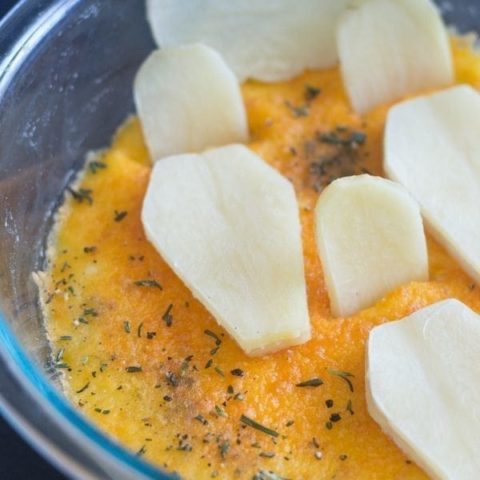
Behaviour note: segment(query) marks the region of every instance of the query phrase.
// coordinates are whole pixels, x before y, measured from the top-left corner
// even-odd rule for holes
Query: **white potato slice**
[[[206,46],[197,44],[179,47],[175,47],[154,51],[140,67],[134,82],[134,96],[137,110],[148,147],[153,161],[168,155],[201,151],[207,148],[238,142],[245,142],[248,138],[248,128],[245,109],[239,85],[233,73],[225,63],[217,52]]]
[[[437,93],[405,102],[390,109],[386,124],[384,166],[387,176],[405,186],[419,203],[425,220],[437,239],[476,281],[480,283],[480,216],[478,210],[480,203],[480,94],[471,87],[462,85]]]
[[[413,94],[423,89],[446,86],[453,82],[453,64],[447,31],[435,6],[430,0],[370,0],[345,13],[338,25],[337,38],[340,61],[344,83],[354,110],[362,115],[379,104],[390,102],[408,94]]]
[[[360,310],[371,306],[391,290],[401,285],[414,280],[422,281],[428,279],[428,258],[425,235],[419,208],[416,202],[401,186],[383,178],[367,175],[340,178],[328,186],[319,197],[315,212],[317,246],[323,269],[333,315],[345,317],[356,313]]]
[[[240,81],[250,78],[271,82],[290,79],[309,68],[325,68],[333,65],[338,61],[335,36],[335,28],[338,17],[344,11],[350,0],[266,0],[259,1],[255,0],[147,0],[147,16],[157,43],[161,47],[196,42],[201,42],[214,48],[219,51],[236,74]]]
[[[366,384],[368,410],[374,419],[399,447],[434,479],[454,480],[472,480],[480,477],[480,389],[478,381],[480,377],[480,316],[457,300],[446,300],[418,311],[402,320],[389,323],[372,329],[368,343],[367,373]]]
[[[248,355],[260,355],[305,342],[310,338],[310,327],[308,314],[299,217],[294,190],[291,183],[245,146],[232,145],[195,155],[182,155],[165,158],[155,164],[143,205],[142,220],[147,237],[171,267]]]

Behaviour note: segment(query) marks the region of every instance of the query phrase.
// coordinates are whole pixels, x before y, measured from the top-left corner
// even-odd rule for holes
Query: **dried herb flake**
[[[297,384],[296,383],[296,387],[317,387],[322,385],[324,383],[323,382],[320,378],[316,377]]]
[[[90,382],[87,382],[83,387],[76,391],[76,395],[77,394],[83,393],[86,389],[87,390],[90,384]]]
[[[114,213],[114,221],[118,223],[119,222],[120,222],[127,216],[128,212],[126,211],[119,211],[115,210]]]
[[[265,452],[263,451],[259,453],[259,456],[265,458],[271,458],[275,457],[275,453],[273,452]]]
[[[272,471],[260,470],[252,477],[252,480],[290,480],[277,474]]]
[[[314,100],[321,92],[321,89],[317,87],[311,85],[307,85],[305,86],[305,90],[304,97],[306,102],[310,102]]]
[[[354,375],[346,371],[334,370],[329,369],[328,372],[331,375],[337,376],[342,379],[347,383],[349,388],[353,394],[354,390],[353,384],[350,378],[354,378]]]
[[[221,407],[217,405],[215,405],[214,409],[216,414],[221,417],[228,417],[228,416],[224,409]]]
[[[135,373],[142,372],[142,367],[140,366],[130,366],[125,369],[127,373]]]
[[[96,174],[98,170],[104,169],[108,166],[103,162],[99,161],[93,161],[88,164],[89,168],[92,174]]]
[[[167,327],[171,327],[171,326],[173,322],[173,316],[171,313],[171,312],[173,308],[173,304],[169,304],[165,312],[162,316],[162,319],[165,323]]]
[[[250,418],[243,414],[242,414],[240,418],[240,422],[244,424],[262,432],[266,434],[274,437],[278,437],[279,433],[274,430],[267,427]]]
[[[221,455],[222,459],[226,459],[225,458],[230,448],[230,444],[227,439],[226,441],[221,442],[218,447]]]
[[[204,334],[208,335],[209,336],[215,340],[215,344],[218,346],[222,343],[221,339],[215,333],[208,329],[206,329],[205,331],[204,329]]]
[[[167,383],[168,384],[173,387],[177,387],[179,383],[179,381],[177,375],[173,372],[167,372],[165,376]]]
[[[144,445],[137,451],[136,456],[140,457],[144,455],[146,452],[146,446]]]
[[[287,101],[286,100],[285,104],[295,117],[299,118],[300,117],[305,117],[309,115],[309,109],[308,105],[306,105],[294,106],[291,102]]]
[[[333,413],[332,415],[331,413],[329,420],[333,423],[339,422],[341,419],[341,415],[338,413]]]
[[[147,287],[158,288],[159,290],[163,290],[163,289],[160,283],[153,279],[141,279],[143,280],[138,280],[134,282],[135,285],[141,287]]]
[[[83,203],[84,201],[91,205],[93,204],[92,191],[91,189],[80,188],[79,190],[75,190],[71,187],[67,187],[67,191],[72,195],[73,199],[79,203]]]
[[[194,417],[194,419],[198,421],[202,424],[204,425],[208,425],[208,421],[201,415],[200,414]]]

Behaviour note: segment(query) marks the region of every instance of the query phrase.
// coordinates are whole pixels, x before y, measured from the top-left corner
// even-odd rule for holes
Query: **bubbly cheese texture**
[[[292,184],[249,149],[239,144],[206,151],[202,154],[172,156],[157,162],[153,170],[143,205],[142,220],[147,236],[170,266],[244,350],[248,355],[260,355],[305,342],[310,338],[310,331],[304,274],[301,234],[297,202]]]
[[[322,265],[333,314],[337,316],[349,316],[371,306],[389,292],[402,285],[414,281],[426,281],[428,277],[428,258],[426,240],[419,208],[416,202],[403,187],[389,180],[368,175],[360,175],[335,180],[320,195],[315,212],[317,246]]]
[[[392,108],[388,116],[386,127],[384,167],[388,176],[406,187],[421,206],[424,217],[436,237],[476,281],[480,281],[480,217],[477,210],[480,200],[480,94],[470,86],[462,85],[441,92],[407,101]]]
[[[137,118],[126,123],[105,152],[87,164],[80,180],[71,188],[89,190],[92,203],[80,201],[68,194],[52,235],[48,266],[41,289],[47,328],[54,356],[62,352],[65,391],[70,399],[87,418],[135,454],[169,472],[176,471],[184,479],[252,480],[270,472],[291,480],[330,478],[354,480],[389,479],[427,480],[428,476],[397,447],[368,414],[365,398],[365,346],[371,327],[407,316],[417,309],[449,297],[457,298],[476,311],[480,311],[480,290],[447,252],[427,234],[430,263],[430,281],[410,283],[392,291],[373,306],[345,320],[333,318],[315,242],[314,209],[320,191],[337,176],[358,174],[366,169],[374,175],[382,175],[382,143],[387,104],[360,118],[351,112],[338,68],[317,72],[309,72],[289,82],[269,84],[247,81],[242,87],[251,134],[250,148],[292,182],[299,200],[304,260],[312,334],[310,342],[263,357],[248,357],[164,261],[146,237],[141,220],[142,206],[152,167]],[[467,41],[454,39],[457,80],[480,88],[480,60]],[[275,438],[240,422],[242,414],[279,433]],[[299,387],[295,385],[319,377],[324,383],[317,387]],[[363,144],[350,148],[357,131],[367,135]],[[209,333],[217,334],[220,345]]]
[[[339,22],[337,37],[340,61],[345,87],[349,95],[352,106],[358,113],[363,114],[376,106],[425,89],[445,86],[451,84],[454,78],[451,51],[445,26],[432,0],[370,0],[360,2],[358,6],[347,11]]]
[[[139,69],[134,82],[134,96],[137,111],[141,121],[144,134],[153,161],[169,155],[201,151],[206,148],[224,145],[235,142],[245,142],[248,138],[248,129],[245,110],[239,86],[234,74],[216,51],[204,45],[195,44],[161,49],[151,53]]]
[[[210,46],[219,51],[236,74],[240,81],[251,78],[267,81],[278,81],[290,79],[309,68],[323,68],[333,66],[337,61],[337,52],[335,36],[335,26],[339,17],[351,0],[297,0],[293,9],[291,0],[269,0],[265,1],[247,0],[208,0],[200,2],[196,0],[147,0],[147,16],[157,43],[160,47],[180,45],[193,42],[200,42]]]
[[[419,464],[435,479],[447,480],[451,479],[466,480],[477,478],[480,471],[480,459],[478,452],[480,445],[480,389],[477,384],[480,374],[480,316],[457,300],[445,300],[420,310],[401,320],[377,327],[372,330],[368,343],[367,397],[370,414],[407,454]]]

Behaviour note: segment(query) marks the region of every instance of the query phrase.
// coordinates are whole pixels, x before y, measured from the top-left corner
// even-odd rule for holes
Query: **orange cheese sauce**
[[[430,282],[406,284],[358,315],[348,318],[332,318],[313,233],[313,207],[323,186],[336,177],[366,172],[381,175],[382,137],[387,106],[377,109],[362,119],[350,111],[338,68],[320,72],[308,72],[293,81],[271,85],[249,82],[242,87],[251,131],[250,147],[292,181],[296,188],[301,216],[312,338],[309,343],[260,358],[248,358],[183,284],[144,237],[140,214],[151,168],[137,118],[129,120],[119,131],[109,149],[86,164],[84,174],[66,197],[49,249],[49,267],[43,278],[42,295],[55,364],[61,369],[67,394],[88,418],[122,444],[151,462],[190,479],[254,479],[271,478],[306,479],[426,479],[426,475],[401,452],[368,415],[365,399],[365,344],[371,327],[403,317],[433,302],[453,296],[480,312],[480,292],[471,280],[436,242],[429,238]],[[480,86],[480,59],[463,40],[453,41],[458,81]],[[274,436],[240,422],[243,414],[279,434]],[[318,377],[323,385],[303,388],[295,384]],[[273,471],[278,477],[267,477],[262,472]]]

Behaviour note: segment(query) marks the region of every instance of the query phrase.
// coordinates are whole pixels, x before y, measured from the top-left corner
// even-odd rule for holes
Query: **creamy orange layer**
[[[338,69],[308,73],[292,81],[271,85],[249,82],[242,87],[251,130],[251,147],[294,183],[300,204],[309,304],[313,335],[309,343],[260,358],[248,358],[176,276],[146,239],[139,216],[151,168],[137,119],[130,120],[117,134],[110,149],[88,164],[81,180],[66,197],[64,210],[54,234],[42,295],[56,365],[62,370],[68,397],[95,423],[115,439],[152,462],[191,479],[217,478],[261,479],[262,469],[288,479],[418,479],[428,478],[394,444],[368,415],[365,400],[365,343],[372,327],[404,316],[438,300],[454,297],[480,312],[480,293],[472,281],[434,240],[429,239],[431,281],[423,283],[411,283],[390,293],[373,307],[350,318],[332,318],[314,240],[312,210],[322,188],[335,177],[365,172],[381,175],[382,136],[387,106],[377,109],[363,119],[351,113]],[[453,42],[458,81],[480,86],[480,59],[464,41]],[[242,414],[273,431],[267,432],[242,423]],[[302,388],[295,385],[318,377],[324,384]]]

